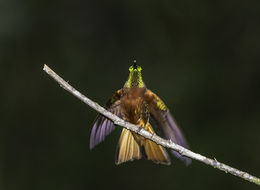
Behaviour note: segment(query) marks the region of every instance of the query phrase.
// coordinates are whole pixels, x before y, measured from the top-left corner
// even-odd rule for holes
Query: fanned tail
[[[115,162],[117,165],[125,162],[130,161],[141,159],[142,157],[143,156],[152,161],[158,164],[161,164],[170,165],[171,163],[169,156],[166,151],[162,146],[158,145],[150,140],[145,139],[136,134],[133,135],[132,132],[126,129],[123,129],[118,145],[116,153],[116,158]],[[145,128],[149,131],[149,132],[154,133],[154,132],[150,124],[148,123]]]

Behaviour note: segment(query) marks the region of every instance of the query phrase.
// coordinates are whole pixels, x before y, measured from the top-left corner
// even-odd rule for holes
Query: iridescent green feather
[[[145,87],[144,86],[144,81],[143,83],[141,72],[142,68],[139,66],[138,66],[135,68],[134,66],[130,66],[132,67],[129,67],[129,71],[130,71],[128,79],[125,85],[126,88],[136,87],[141,88]]]

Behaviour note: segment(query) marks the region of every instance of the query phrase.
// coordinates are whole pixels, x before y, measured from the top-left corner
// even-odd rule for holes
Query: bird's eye
[[[130,66],[129,69],[130,72],[133,71],[133,66]]]

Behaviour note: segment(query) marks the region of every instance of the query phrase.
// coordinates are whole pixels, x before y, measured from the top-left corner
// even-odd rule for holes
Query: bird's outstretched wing
[[[159,129],[159,130],[164,138],[172,140],[173,142],[186,148],[188,148],[188,145],[181,131],[177,125],[169,110],[163,102],[156,94],[151,91],[147,89],[145,93],[144,98],[148,105],[150,114],[157,124]],[[186,166],[187,165],[191,163],[191,159],[187,157],[185,157],[178,153],[177,151],[171,150],[172,154],[174,155],[181,160],[185,162]]]
[[[115,128],[115,126],[113,122],[111,120],[104,116],[100,114],[99,114],[96,119],[93,126],[91,133],[90,140],[90,149],[92,149],[98,144],[104,140],[106,136],[110,134]],[[108,101],[105,106],[106,109],[112,113],[120,117],[120,104],[121,88],[119,91],[118,89]]]

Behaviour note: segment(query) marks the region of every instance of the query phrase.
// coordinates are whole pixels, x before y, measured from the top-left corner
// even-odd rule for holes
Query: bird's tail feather
[[[136,134],[133,135],[132,132],[126,129],[123,129],[118,145],[116,153],[116,159],[115,164],[120,164],[124,162],[136,160],[141,159],[143,155],[144,156],[149,160],[151,160],[156,163],[161,164],[170,165],[171,163],[169,156],[166,151],[162,146],[158,145],[150,140],[144,139],[136,141],[136,139],[140,138],[140,136]],[[154,132],[150,124],[148,123],[145,128],[149,131],[149,132],[154,133]]]
[[[150,140],[146,139],[144,145],[143,145],[145,150],[146,156],[148,160],[152,160],[154,162],[158,164],[162,164],[169,165],[171,164],[170,158],[168,154],[165,149],[160,145],[159,145],[154,142]],[[149,124],[147,124],[146,127],[147,130],[153,134],[154,132],[151,125]]]
[[[116,153],[116,158],[115,162],[117,165],[122,163],[124,162],[136,160],[140,159],[142,156],[140,149],[140,147],[136,141],[135,140],[131,132],[132,131],[126,130],[128,129],[123,129],[121,135],[118,145]]]

